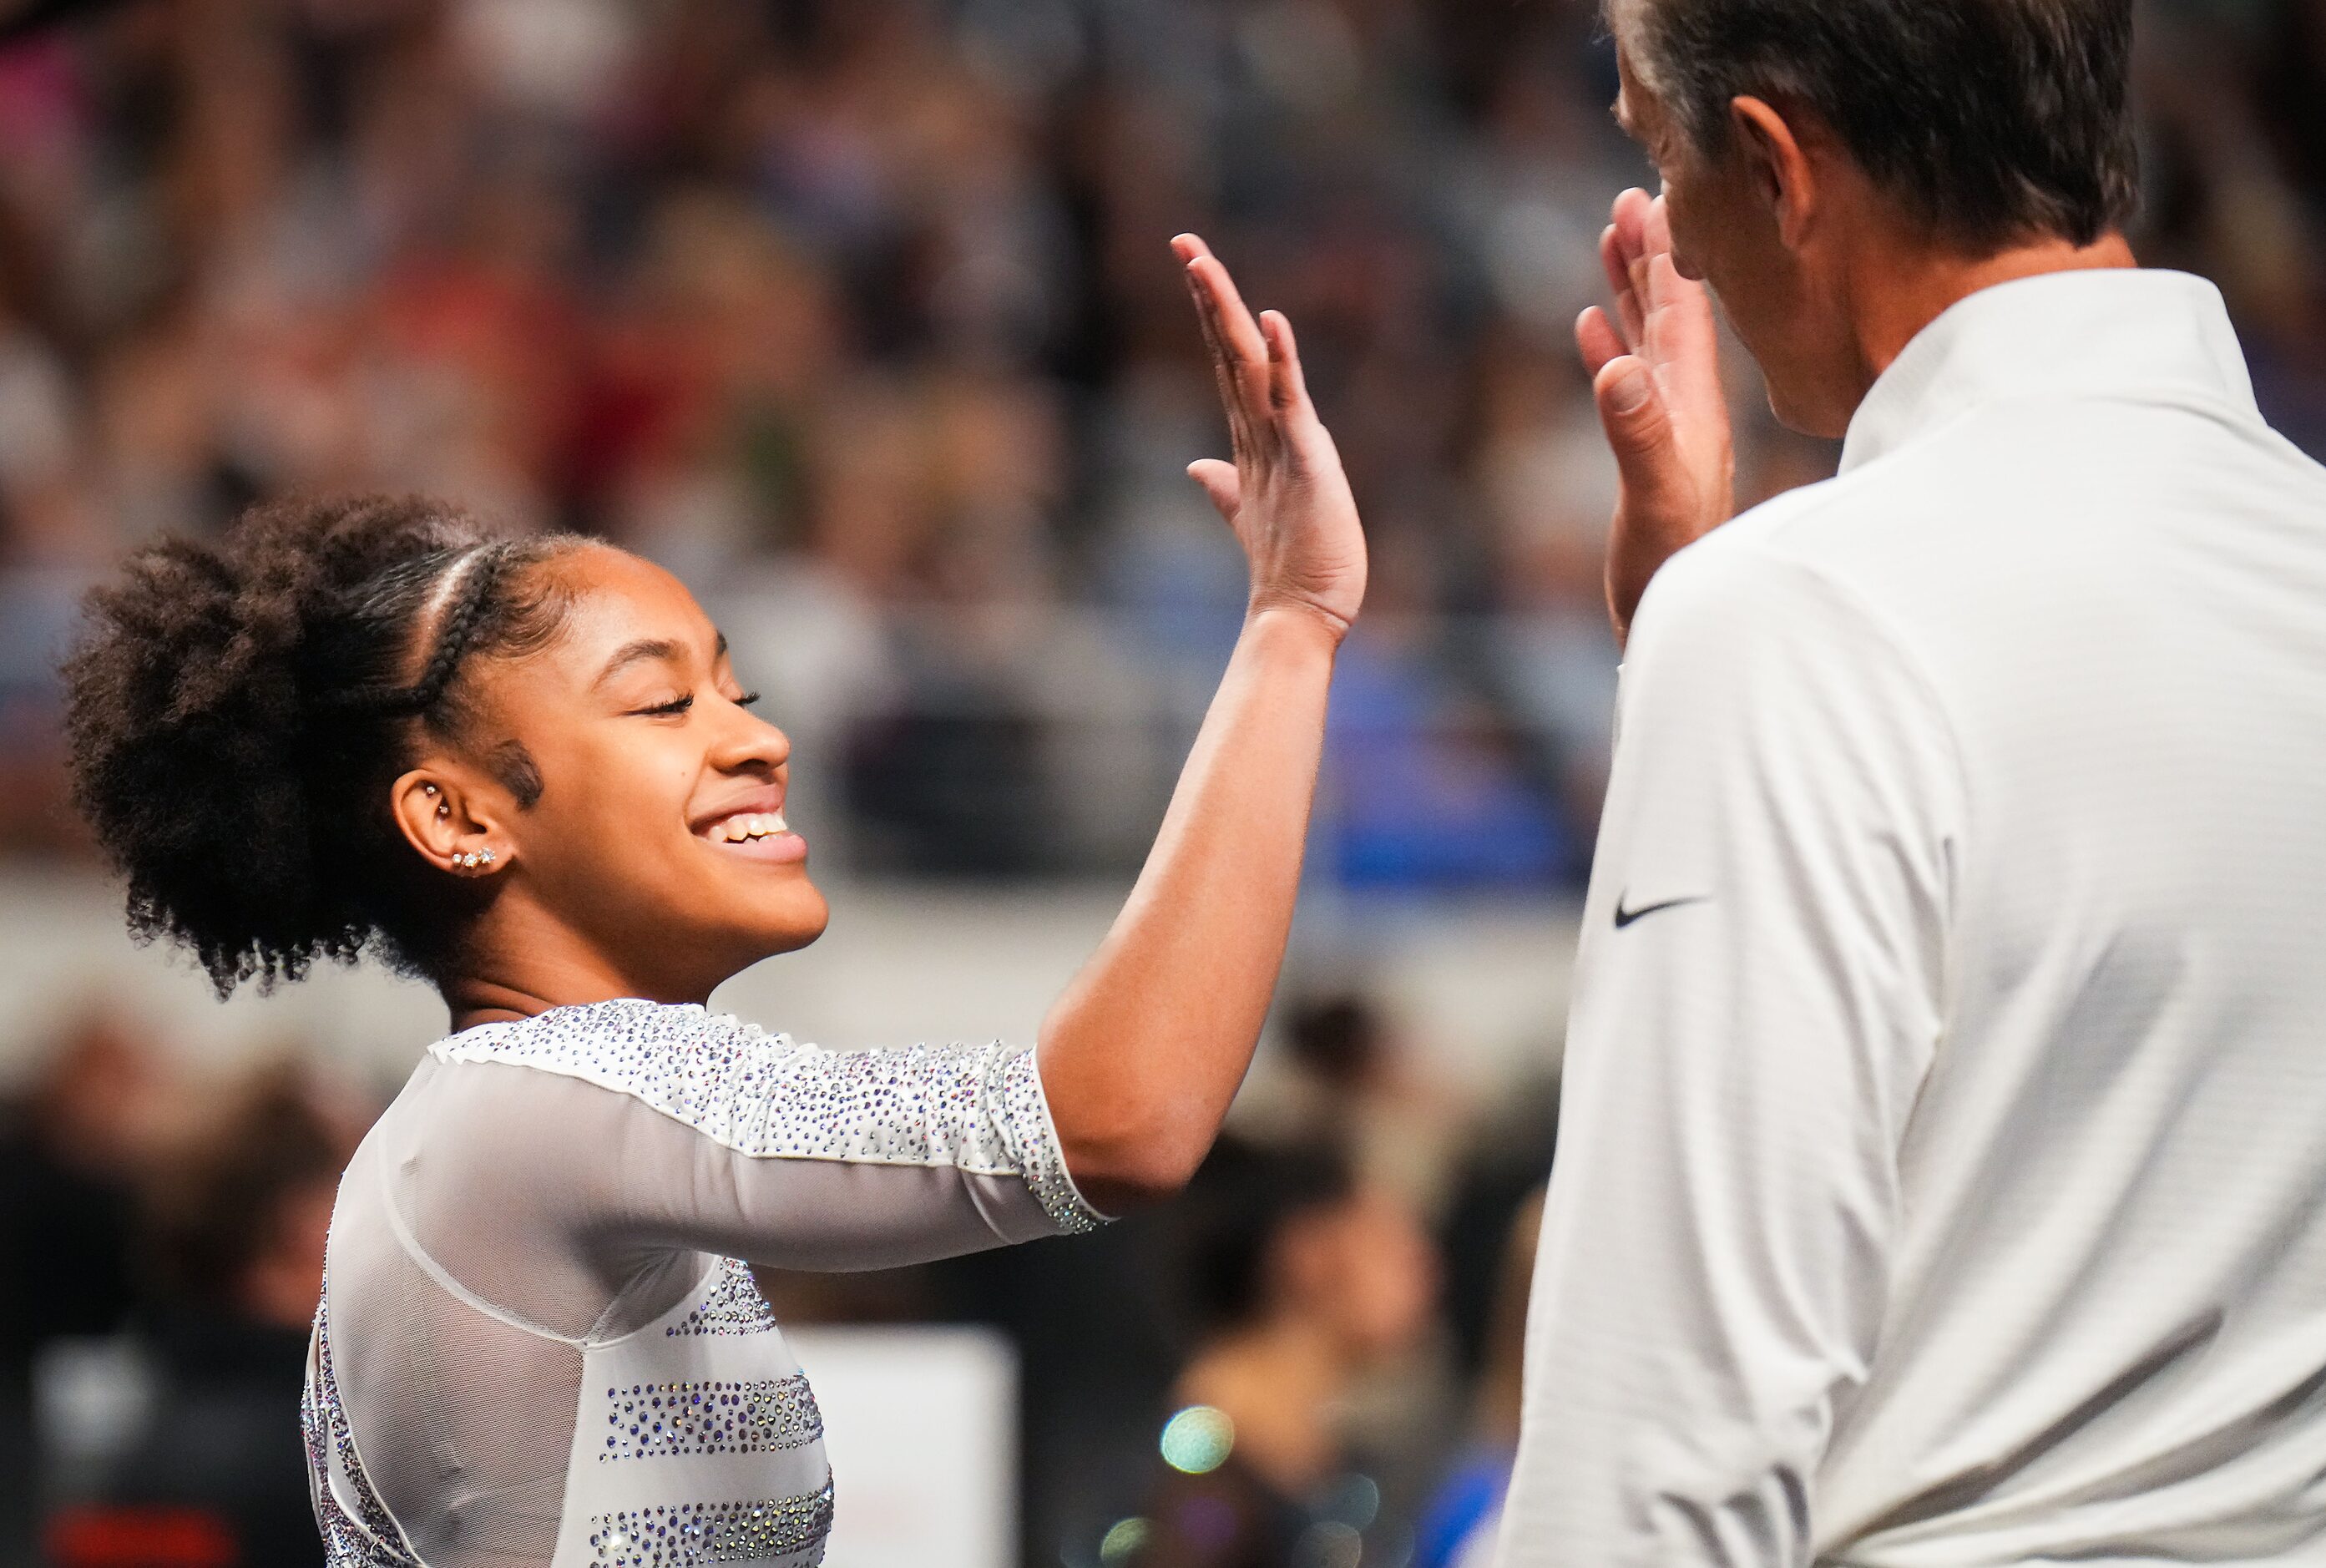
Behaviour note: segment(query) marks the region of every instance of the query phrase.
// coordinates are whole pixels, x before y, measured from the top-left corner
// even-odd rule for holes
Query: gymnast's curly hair
[[[571,602],[544,564],[582,542],[570,537],[498,542],[461,509],[418,497],[284,500],[254,509],[216,541],[171,537],[135,553],[117,579],[88,595],[84,639],[64,666],[73,798],[126,882],[128,925],[140,940],[166,936],[191,947],[223,997],[242,982],[299,979],[319,956],[350,963],[368,949],[407,975],[439,976],[482,890],[433,868],[405,844],[392,817],[389,789],[430,737],[485,756],[526,806],[539,795],[539,778],[514,742],[493,748],[462,674],[482,658],[521,655],[555,639]]]

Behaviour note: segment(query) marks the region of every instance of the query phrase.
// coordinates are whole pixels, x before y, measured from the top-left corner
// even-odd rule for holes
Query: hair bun
[[[454,510],[418,499],[368,498],[323,503],[285,502],[254,511],[216,542],[171,538],[133,555],[117,580],[89,593],[86,635],[66,665],[68,734],[75,800],[126,881],[129,926],[142,939],[163,934],[190,945],[223,994],[242,980],[298,978],[319,955],[351,960],[377,932],[380,890],[357,868],[376,835],[356,816],[359,782],[380,747],[313,734],[305,719],[317,694],[393,681],[433,568],[477,542],[476,527]]]

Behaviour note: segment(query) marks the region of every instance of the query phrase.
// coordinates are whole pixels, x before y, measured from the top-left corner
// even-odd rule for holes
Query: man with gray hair
[[[2326,474],[2264,425],[2219,294],[2198,278],[2138,269],[2121,233],[2136,182],[2126,105],[2131,0],[1614,0],[1623,120],[1660,166],[1664,195],[1624,194],[1604,245],[1616,309],[1586,313],[1578,336],[1624,481],[1607,560],[1610,607],[1627,648],[1614,764],[1576,974],[1558,1150],[1534,1283],[1523,1440],[1501,1535],[1504,1567],[1847,1563],[1874,1567],[2326,1561]],[[1707,285],[1763,368],[1780,418],[1844,443],[1840,474],[1730,520],[1730,462]]]

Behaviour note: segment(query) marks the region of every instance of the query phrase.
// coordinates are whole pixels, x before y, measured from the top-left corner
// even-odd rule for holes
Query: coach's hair
[[[1978,253],[2041,235],[2088,245],[2130,217],[2137,201],[2136,153],[2128,105],[2133,0],[1608,0],[1637,70],[1700,154],[1720,157],[1732,133],[1729,103],[1742,94],[1809,110],[1823,121],[1877,184],[1936,237]]]
[[[255,510],[216,541],[169,538],[133,554],[117,579],[89,594],[86,634],[64,667],[73,798],[126,882],[128,925],[141,938],[164,935],[190,946],[222,995],[244,980],[297,979],[318,956],[351,960],[368,947],[405,973],[435,975],[483,894],[476,883],[438,873],[401,839],[389,792],[428,734],[476,750],[525,806],[540,793],[539,777],[521,748],[485,746],[481,714],[460,676],[477,659],[544,647],[563,627],[570,598],[544,564],[580,542],[567,537],[496,542],[459,509],[418,497],[284,501]]]

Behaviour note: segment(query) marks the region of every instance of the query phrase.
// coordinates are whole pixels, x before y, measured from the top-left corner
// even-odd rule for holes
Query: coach
[[[2326,474],[2263,424],[2218,293],[2196,277],[2137,269],[2118,229],[2134,198],[2129,0],[1615,0],[1624,120],[1661,167],[1662,200],[1627,192],[1605,245],[1618,304],[1580,331],[1626,484],[1609,558],[1610,602],[1628,642],[1616,753],[1576,982],[1558,1151],[1534,1286],[1522,1443],[1501,1537],[1504,1567],[1847,1563],[1870,1568],[2326,1562]],[[1707,298],[1718,296],[1789,425],[1845,440],[1839,474],[1726,522],[1729,467]]]

